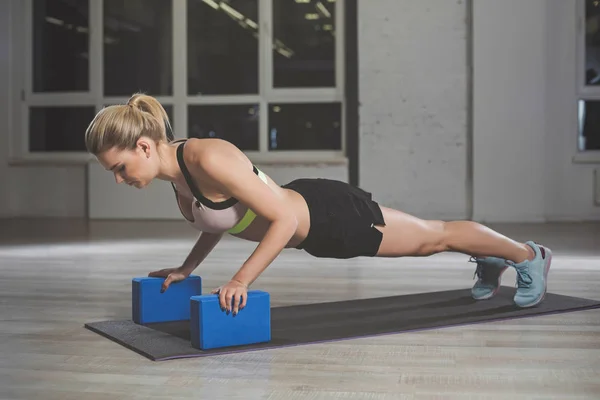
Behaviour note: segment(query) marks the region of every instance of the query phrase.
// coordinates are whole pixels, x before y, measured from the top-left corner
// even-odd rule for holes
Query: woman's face
[[[120,150],[113,148],[98,155],[97,158],[100,163],[106,170],[111,171],[114,175],[117,183],[124,183],[137,188],[142,188],[146,186],[155,178],[158,173],[158,157],[152,156],[155,151],[148,143],[143,142],[139,142],[134,150]]]

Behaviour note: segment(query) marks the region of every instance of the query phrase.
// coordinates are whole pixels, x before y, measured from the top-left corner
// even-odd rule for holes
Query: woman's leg
[[[455,221],[447,222],[435,220],[423,220],[403,212],[385,207],[381,207],[386,226],[375,226],[384,234],[377,256],[382,257],[421,256],[428,256],[443,252],[457,252],[476,257],[492,256],[512,261],[516,263],[533,259],[535,254],[532,248],[526,244],[517,242],[476,222],[468,221]]]
[[[381,207],[386,226],[376,226],[383,234],[377,257],[427,256],[443,252],[458,252],[478,258],[478,263],[487,264],[487,268],[501,268],[504,259],[506,265],[514,267],[517,273],[518,288],[513,301],[520,307],[531,307],[540,303],[545,296],[547,285],[547,277],[552,257],[551,250],[534,242],[519,243],[478,223],[469,221],[454,221],[448,222],[433,220],[423,220],[399,211],[384,207]],[[500,266],[491,267],[497,262],[486,262],[486,256],[491,260],[500,260]],[[497,288],[492,285],[490,290],[494,291],[487,298],[491,297]],[[499,283],[499,276],[496,272],[495,277]]]

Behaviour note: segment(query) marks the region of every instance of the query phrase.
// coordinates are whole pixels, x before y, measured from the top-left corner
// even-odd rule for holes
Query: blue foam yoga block
[[[160,292],[165,278],[149,277],[140,277],[132,279],[132,321],[138,324],[184,320],[190,320],[190,297],[202,294],[201,281],[201,277],[193,275],[182,281],[171,284],[167,290],[163,293]]]
[[[248,294],[246,305],[235,317],[230,311],[229,315],[220,308],[219,298],[217,294],[194,296],[190,298],[190,308],[191,312],[190,321],[191,344],[194,348],[202,350],[267,342],[271,340],[271,328],[270,297],[269,293],[257,290],[250,290]]]

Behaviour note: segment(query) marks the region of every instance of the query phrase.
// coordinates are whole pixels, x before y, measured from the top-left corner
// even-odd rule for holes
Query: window
[[[88,161],[83,140],[85,130],[95,113],[106,105],[126,102],[131,94],[140,91],[157,97],[171,116],[176,137],[220,137],[235,144],[255,160],[331,160],[345,157],[345,139],[343,0],[12,0],[23,17],[23,32],[19,31],[23,50],[14,66],[16,81],[24,84],[15,88],[15,97],[22,105],[13,138],[13,156],[29,159]]]
[[[579,29],[578,74],[578,141],[577,145],[578,153],[576,157],[576,161],[591,161],[600,162],[600,1],[588,0],[579,0],[579,13],[580,19],[583,23],[583,29]]]

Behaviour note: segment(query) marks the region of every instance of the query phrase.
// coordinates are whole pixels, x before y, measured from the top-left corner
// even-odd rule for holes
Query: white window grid
[[[576,46],[577,52],[577,60],[576,64],[577,72],[576,76],[577,82],[577,104],[573,105],[577,110],[577,127],[576,125],[577,139],[575,142],[575,154],[572,160],[577,163],[600,163],[600,150],[593,150],[581,151],[579,142],[581,135],[581,129],[583,114],[582,108],[585,101],[594,100],[600,100],[600,86],[589,86],[585,84],[586,49],[585,42],[586,31],[585,0],[577,0],[576,4],[577,10],[577,42]]]
[[[255,95],[187,95],[187,0],[172,0],[173,36],[173,96],[155,96],[163,105],[172,106],[175,138],[187,137],[188,115],[188,105],[213,105],[258,104],[260,108],[258,151],[243,151],[255,163],[346,163],[345,91],[344,60],[344,0],[322,0],[336,3],[335,22],[335,86],[322,88],[273,88],[273,40],[272,5],[274,0],[258,0],[260,33],[258,46],[259,58],[259,93]],[[13,109],[13,117],[11,121],[10,158],[15,163],[78,164],[92,162],[95,158],[84,152],[29,152],[29,106],[94,106],[97,113],[106,105],[126,102],[129,97],[103,96],[103,0],[89,0],[89,91],[83,92],[36,93],[32,91],[33,17],[33,0],[12,0],[13,24],[11,28],[12,42]],[[339,102],[341,106],[341,150],[284,150],[268,151],[268,105],[275,103],[294,103]]]

